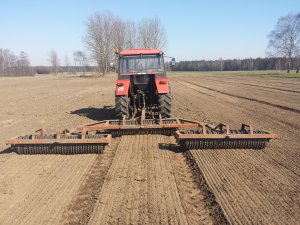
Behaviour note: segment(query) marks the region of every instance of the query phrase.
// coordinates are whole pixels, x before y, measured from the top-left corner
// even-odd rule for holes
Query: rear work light
[[[123,87],[123,83],[117,83],[117,86],[121,87],[122,85]]]

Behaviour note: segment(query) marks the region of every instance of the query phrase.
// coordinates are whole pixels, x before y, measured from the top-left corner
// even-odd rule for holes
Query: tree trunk
[[[290,59],[288,59],[288,64],[287,73],[290,73],[291,63]]]
[[[291,58],[291,53],[289,53],[288,58],[288,68],[287,73],[290,73],[291,65],[291,60],[292,56]]]
[[[100,76],[101,72],[101,64],[100,60],[96,61],[98,62],[97,65],[97,72]]]
[[[102,75],[105,76],[107,72],[106,64],[105,61],[106,61],[105,59],[103,63],[102,61]]]

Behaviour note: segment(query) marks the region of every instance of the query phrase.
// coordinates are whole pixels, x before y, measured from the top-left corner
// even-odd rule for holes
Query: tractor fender
[[[127,95],[128,93],[129,88],[130,84],[130,80],[117,80],[116,84],[115,95],[118,96]]]
[[[169,93],[169,85],[168,78],[155,78],[155,81],[158,94],[165,94]]]

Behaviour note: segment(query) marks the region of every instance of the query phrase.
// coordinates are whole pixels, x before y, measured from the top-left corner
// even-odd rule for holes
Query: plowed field
[[[241,224],[297,224],[300,220],[300,146],[300,79],[295,78],[255,77],[213,73],[169,73],[173,95],[173,115],[179,117],[213,123],[225,123],[237,128],[244,122],[259,128],[279,133],[280,139],[271,142],[265,150],[192,150],[185,152],[177,146],[173,137],[157,135],[147,135],[125,136],[114,139],[103,155],[77,155],[73,156],[53,155],[18,155],[2,144],[5,139],[34,131],[43,126],[52,131],[66,127],[71,128],[101,120],[114,118],[114,90],[115,76],[82,78],[69,76],[20,78],[0,78],[0,151],[0,224],[214,224],[224,223]]]

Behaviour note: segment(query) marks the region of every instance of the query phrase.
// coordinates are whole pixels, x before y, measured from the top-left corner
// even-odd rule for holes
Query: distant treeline
[[[276,58],[259,58],[251,59],[253,58],[241,59],[229,59],[225,60],[221,59],[215,60],[203,60],[185,61],[181,61],[177,62],[175,66],[170,67],[170,65],[166,62],[166,69],[169,70],[171,69],[175,71],[240,71],[263,70],[283,70],[287,69],[288,65],[288,58],[278,57]],[[35,74],[49,74],[53,72],[52,67],[48,66],[40,66],[32,67],[28,55],[22,51],[18,56],[9,50],[0,48],[0,76],[32,76]],[[59,66],[57,72],[62,73],[74,73],[97,72],[97,66],[87,66]],[[296,70],[296,72],[299,72],[300,60],[299,58],[292,58],[291,69]]]
[[[288,64],[288,60],[285,58],[281,58],[259,58],[251,59],[253,58],[241,59],[230,59],[222,60],[224,59],[214,60],[205,60],[185,61],[181,61],[177,63],[173,68],[174,71],[235,71],[268,70],[285,70]],[[292,58],[292,64],[291,69],[297,70],[299,71],[300,60],[297,58]]]
[[[23,51],[21,51],[19,55],[17,55],[10,50],[8,49],[4,49],[0,48],[0,77],[7,76],[32,76],[36,74],[48,74],[52,73],[53,68],[49,66],[40,66],[32,67],[30,61],[29,56]],[[62,73],[76,73],[95,72],[96,70],[96,66],[91,66],[85,65],[87,66],[59,66],[57,72]]]
[[[4,49],[0,48],[0,76],[30,76],[34,75],[34,73],[30,64],[30,61],[28,56],[25,52],[21,51],[19,55],[16,55],[8,49]]]
[[[97,68],[96,66],[62,66],[58,67],[58,73],[79,73],[92,72],[96,72]],[[37,66],[32,68],[35,73],[38,74],[50,74],[52,71],[52,67],[50,66]]]

